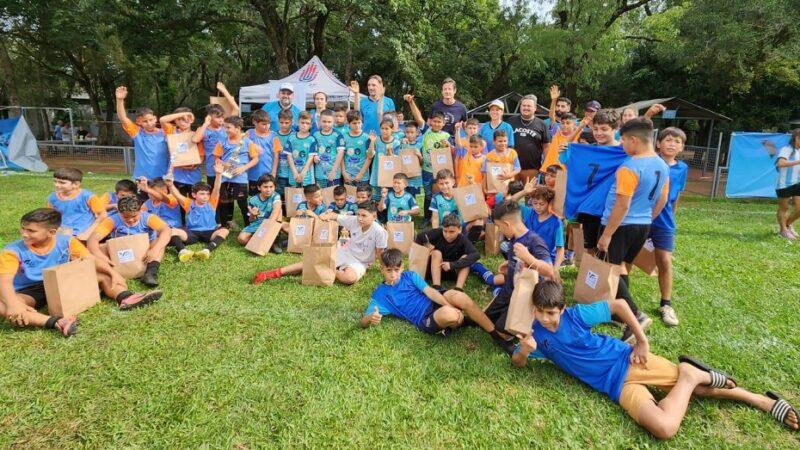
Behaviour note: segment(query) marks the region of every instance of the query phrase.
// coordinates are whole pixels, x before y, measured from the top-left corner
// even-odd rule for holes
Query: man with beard
[[[544,153],[551,139],[547,126],[544,121],[534,116],[537,108],[537,97],[530,93],[521,99],[519,107],[520,115],[511,117],[508,121],[514,132],[514,148],[517,152],[522,170],[516,178],[523,181],[535,178],[539,172]]]
[[[296,129],[299,115],[301,110],[293,104],[294,88],[291,83],[282,83],[278,92],[278,99],[267,103],[262,106],[262,109],[268,113],[270,117],[270,129],[275,130],[279,130],[278,115],[282,110],[287,110],[291,111],[293,118],[292,126]]]

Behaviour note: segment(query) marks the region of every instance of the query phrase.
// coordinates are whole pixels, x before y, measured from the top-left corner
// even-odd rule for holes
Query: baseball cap
[[[292,93],[294,92],[294,88],[292,84],[290,83],[282,83],[279,90],[287,90],[292,92]]]
[[[494,100],[489,104],[488,109],[491,109],[491,107],[497,107],[502,111],[504,111],[504,104],[502,101],[498,100]]]
[[[601,105],[598,101],[594,100],[590,100],[592,101],[587,102],[585,106],[585,109],[589,110],[590,109],[596,111],[600,109],[601,109]]]

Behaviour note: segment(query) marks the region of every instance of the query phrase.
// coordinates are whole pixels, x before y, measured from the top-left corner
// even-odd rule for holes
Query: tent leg
[[[711,199],[716,198],[718,190],[718,186],[720,179],[720,172],[719,167],[721,147],[723,136],[723,132],[719,132],[718,144],[716,150],[714,166],[713,178],[712,182]]]

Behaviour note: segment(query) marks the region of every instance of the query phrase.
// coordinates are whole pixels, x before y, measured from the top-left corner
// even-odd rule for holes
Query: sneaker
[[[201,260],[207,260],[209,259],[211,255],[211,251],[206,248],[194,253],[194,257]]]
[[[136,293],[126,298],[120,302],[119,307],[120,310],[125,311],[148,305],[160,299],[163,294],[163,292],[159,290],[156,290],[145,293]]]
[[[271,251],[273,254],[281,254],[283,251],[280,246],[276,243],[275,243],[272,248]]]
[[[620,339],[625,342],[632,345],[636,344],[636,339],[631,328],[626,325],[623,328],[623,333]],[[637,316],[637,320],[644,331],[646,331],[652,324],[652,319],[640,310]]]
[[[572,258],[568,258],[563,260],[561,266],[563,267],[570,266],[574,265]]]
[[[178,257],[180,262],[187,262],[192,259],[194,255],[193,251],[187,248],[183,248],[178,254]]]
[[[64,337],[69,337],[75,335],[77,332],[78,319],[74,316],[67,316],[59,319],[56,323],[56,329],[61,332]]]
[[[670,305],[660,306],[659,310],[662,316],[662,320],[666,325],[671,326],[675,326],[679,325],[679,321],[676,314],[674,309]]]
[[[236,232],[240,231],[240,228],[237,223],[233,220],[232,220],[228,222],[227,223],[227,228],[232,232]]]
[[[785,229],[781,231],[780,230],[779,235],[784,238],[791,241],[796,239],[795,235],[788,229]]]
[[[251,284],[259,285],[265,281],[271,279],[276,279],[281,277],[280,269],[272,269],[274,270],[263,271],[256,274],[253,279]]]
[[[141,278],[141,282],[147,286],[150,287],[155,287],[159,285],[158,277],[156,273],[146,272],[145,273]]]
[[[492,338],[497,345],[506,353],[510,356],[512,355],[515,349],[515,340],[513,339],[505,340],[498,336],[492,336]]]

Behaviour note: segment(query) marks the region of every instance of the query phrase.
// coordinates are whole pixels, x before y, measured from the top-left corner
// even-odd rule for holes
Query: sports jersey
[[[506,151],[501,154],[495,149],[488,152],[481,168],[481,172],[485,173],[487,163],[511,164],[513,172],[521,169],[521,168],[518,156],[515,150],[509,147]]]
[[[202,145],[205,152],[206,175],[211,175],[215,174],[214,170],[215,158],[213,152],[219,142],[226,140],[227,135],[223,126],[215,129],[209,126],[206,127],[202,141]]]
[[[657,155],[647,156],[633,157],[624,162],[617,171],[612,186],[607,195],[605,209],[601,221],[603,225],[607,224],[618,194],[632,197],[630,206],[620,225],[639,224],[651,225],[653,208],[658,201],[659,197],[663,191],[668,191],[669,168],[663,160]]]
[[[403,271],[398,281],[393,285],[388,285],[384,283],[379,284],[371,296],[370,302],[365,311],[365,315],[372,314],[376,306],[381,315],[393,315],[409,322],[418,327],[422,324],[423,319],[433,303],[424,293],[427,283],[414,271]]]
[[[479,128],[478,134],[483,138],[486,143],[486,150],[490,151],[495,148],[494,141],[494,132],[500,130],[505,131],[508,139],[508,147],[513,148],[515,143],[514,138],[514,131],[510,124],[504,121],[502,121],[497,127],[493,128],[490,122],[482,123]]]
[[[306,163],[316,155],[316,141],[314,137],[310,135],[300,138],[297,133],[293,133],[287,138],[284,152],[292,156],[297,174],[301,173]],[[303,186],[315,184],[314,167],[310,166],[301,183],[299,185],[294,178],[294,174],[290,171],[289,177],[291,186]]]
[[[334,166],[338,155],[345,150],[345,144],[344,139],[341,134],[335,131],[325,134],[321,131],[317,131],[312,135],[316,141],[316,147],[319,163],[315,164],[313,168],[317,180],[328,180],[329,175]],[[334,169],[334,180],[338,180],[341,176],[341,164]]]
[[[323,213],[327,211],[327,209],[323,202],[315,207],[311,210],[314,214],[318,216]],[[308,202],[304,200],[297,205],[296,211],[309,211],[309,206]]]
[[[778,173],[777,189],[782,189],[800,183],[800,165],[793,165],[795,166],[777,167]],[[800,160],[800,148],[793,148],[791,145],[787,145],[779,150],[776,161],[782,158],[787,160],[789,162]]]
[[[386,249],[388,245],[388,235],[385,229],[375,220],[365,232],[358,222],[358,218],[354,216],[337,215],[337,222],[342,226],[348,230],[351,237],[346,246],[337,251],[337,259],[338,261],[340,252],[345,260],[352,258],[366,266],[370,265],[375,261],[376,253],[376,249]]]
[[[445,198],[444,194],[443,195],[441,192],[434,194],[431,200],[429,210],[437,212],[440,227],[443,219],[449,214],[454,213],[458,216],[460,222],[462,218],[456,204],[455,197],[451,195],[449,199]]]
[[[387,155],[390,148],[395,156],[396,156],[400,146],[400,141],[395,140],[393,136],[389,142],[384,142],[382,138],[378,136],[375,143],[374,149],[375,153],[372,160],[370,180],[370,185],[374,186],[378,186],[379,156],[382,155]]]
[[[344,136],[350,132],[350,128],[348,124],[346,122],[344,125],[336,126],[335,125],[333,129],[341,135]]]
[[[263,221],[272,215],[275,203],[281,201],[281,197],[277,192],[273,192],[270,196],[265,199],[262,199],[260,194],[251,196],[248,200],[248,206],[258,208],[259,211],[258,216],[243,229],[244,232],[252,233],[256,231]]]
[[[147,132],[133,122],[129,120],[122,123],[122,127],[132,140],[134,147],[134,165],[133,178],[137,179],[143,176],[149,179],[160,177],[167,173],[169,164],[169,153],[167,145],[165,132],[161,129],[157,129],[152,132]]]
[[[271,174],[274,162],[275,154],[282,152],[282,145],[275,133],[269,132],[267,136],[260,136],[252,129],[247,131],[247,137],[260,148],[259,161],[256,165],[249,169],[247,174],[249,182],[254,182],[258,180],[260,176],[267,174]]]
[[[378,118],[380,113],[381,117],[384,112],[396,110],[394,100],[383,95],[382,102],[382,110],[378,112],[378,105],[381,100],[373,100],[367,96],[362,95],[360,98],[360,109],[363,119],[363,131],[366,135],[372,132],[379,134],[380,129],[379,124],[382,118]]]
[[[442,148],[449,148],[449,145],[442,144],[442,141],[446,141],[450,138],[449,134],[443,131],[435,132],[429,129],[422,136],[421,152],[423,156],[422,170],[429,173],[432,173],[432,168],[430,156],[430,152]]]
[[[15,291],[25,288],[43,281],[43,270],[52,267],[65,263],[73,259],[88,256],[89,252],[83,244],[74,237],[61,234],[56,234],[48,248],[38,251],[30,248],[21,239],[8,244],[0,252],[0,274],[14,275],[13,283]]]
[[[345,201],[345,204],[341,207],[338,206],[334,200],[328,207],[328,210],[332,211],[338,214],[349,215],[356,215],[358,212],[358,206],[353,202],[349,201]]]
[[[214,156],[222,161],[223,164],[230,164],[231,166],[229,170],[246,165],[253,159],[257,158],[261,151],[257,145],[245,137],[239,143],[230,142],[227,137],[218,143],[214,150]],[[246,171],[229,178],[223,176],[223,182],[247,184],[248,180],[248,175]]]
[[[566,218],[573,219],[580,213],[590,214],[599,217],[603,214],[607,194],[614,180],[614,174],[619,166],[629,158],[621,146],[602,146],[587,144],[570,143],[566,151],[561,153],[559,159],[567,168],[569,175],[567,179],[567,191],[564,209]]]
[[[361,170],[366,162],[367,156],[367,152],[369,145],[369,138],[367,134],[363,132],[356,136],[352,136],[349,132],[343,136],[345,145],[344,164],[345,171],[351,178],[355,178]]]
[[[185,220],[185,229],[192,231],[209,231],[217,229],[216,216],[216,208],[219,200],[212,197],[207,203],[200,205],[194,200],[185,198],[181,206],[186,213]]]
[[[564,231],[562,221],[556,216],[552,214],[546,219],[540,223],[539,216],[533,208],[522,206],[522,217],[526,227],[540,236],[545,243],[550,253],[551,260],[555,263],[557,248],[564,247]]]
[[[182,218],[179,204],[173,195],[169,194],[167,202],[160,202],[156,203],[153,199],[148,199],[144,204],[145,210],[149,213],[154,214],[165,221],[169,226],[177,228],[182,227]]]
[[[288,153],[283,150],[285,150],[288,139],[293,133],[283,134],[279,132],[275,134],[281,146],[281,152],[277,153],[278,161],[277,173],[277,177],[282,178],[291,178],[291,170],[290,170],[287,157]]]
[[[669,189],[668,200],[664,208],[661,212],[653,221],[651,227],[656,228],[664,229],[675,232],[676,226],[674,211],[674,206],[681,192],[685,190],[688,172],[688,165],[682,161],[676,161],[676,163],[669,166]]]
[[[421,153],[422,141],[421,136],[419,136],[414,143],[401,143],[401,147],[399,152],[405,149],[415,149]],[[414,188],[421,188],[423,185],[422,180],[422,176],[421,175],[414,177],[409,177],[408,186]]]
[[[418,206],[413,196],[407,192],[402,192],[404,193],[398,197],[392,189],[387,195],[384,202],[387,212],[387,222],[408,222],[412,221],[412,217],[410,215],[402,216],[398,215],[400,211],[410,211]]]
[[[557,165],[565,170],[565,166],[559,162],[559,149],[562,144],[569,143],[568,140],[569,136],[566,136],[560,132],[553,135],[552,140],[544,158],[541,168],[543,171],[552,165]],[[578,136],[576,136],[572,142],[577,142]]]
[[[202,164],[194,166],[178,167],[173,167],[173,181],[180,184],[193,185],[201,181]],[[181,131],[171,124],[166,124],[163,128],[166,134],[172,134],[189,133],[193,134],[192,130]],[[202,141],[196,144],[200,159],[203,161],[205,157],[205,153]]]
[[[456,182],[457,186],[461,187],[471,184],[483,184],[483,169],[486,153],[484,152],[478,157],[473,156],[469,149],[462,147],[457,147],[455,151],[456,158],[455,162],[457,178]]]
[[[101,213],[106,209],[103,203],[96,195],[89,191],[81,188],[72,198],[60,198],[54,191],[49,195],[47,201],[49,206],[62,214],[62,221],[61,226],[72,228],[74,236],[83,232],[92,225],[95,220],[97,215]]]
[[[516,256],[513,248],[516,243],[520,243],[525,246],[534,257],[538,259],[552,264],[549,250],[541,237],[533,231],[529,230],[522,236],[517,238],[512,238],[509,242],[509,247],[510,251],[507,254],[507,270],[505,276],[505,282],[500,293],[509,296],[513,293],[515,274],[525,266]]]
[[[146,212],[141,212],[139,220],[134,225],[127,225],[121,215],[116,216],[104,219],[98,226],[95,232],[101,240],[107,236],[114,238],[143,233],[147,234],[150,241],[156,239],[159,230],[168,226],[163,220],[154,214]]]

